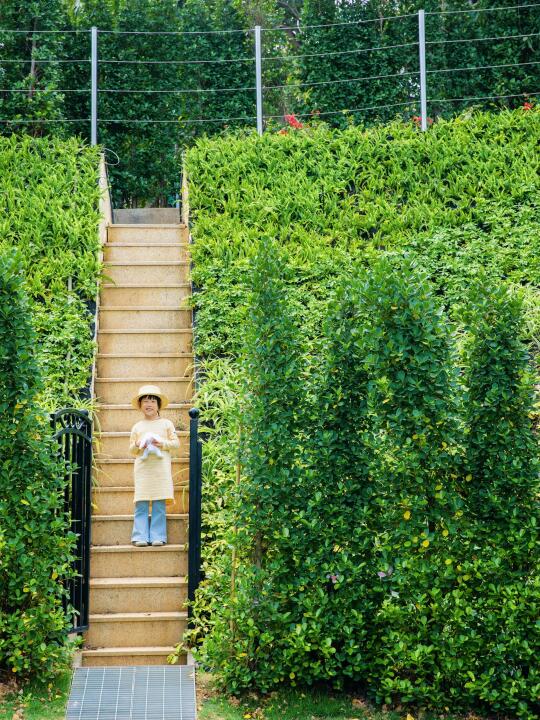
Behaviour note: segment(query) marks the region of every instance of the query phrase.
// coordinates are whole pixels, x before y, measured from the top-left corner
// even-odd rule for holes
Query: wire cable
[[[515,63],[508,63],[491,65],[470,67],[463,67],[444,69],[426,70],[426,74],[439,73],[459,72],[466,71],[473,71],[489,69],[504,68],[527,66],[531,66],[540,65],[540,61],[529,61],[531,62]]]
[[[264,90],[276,89],[293,88],[312,86],[316,86],[347,83],[351,83],[363,81],[392,78],[397,77],[405,77],[413,75],[418,75],[419,71],[409,72],[387,74],[343,79],[341,80],[324,81],[316,82],[309,82],[293,84],[269,86],[263,86]]]
[[[69,123],[86,122],[90,122],[90,118],[68,119],[52,119],[41,118],[37,119],[0,119],[0,123],[15,124],[21,124],[44,123]]]
[[[89,33],[91,30],[37,30],[5,29],[0,29],[0,34],[4,33],[11,34],[66,34]]]
[[[300,113],[295,113],[295,117],[311,117],[315,115],[316,117],[340,114],[347,114],[359,112],[366,110],[370,110],[383,109],[401,106],[418,106],[419,100],[408,100],[410,101],[382,105],[364,106],[359,108],[345,109],[335,111]],[[269,115],[264,118],[267,119],[281,119],[283,115]]]
[[[255,57],[251,57],[249,58],[221,59],[222,60],[169,60],[165,61],[143,60],[128,60],[106,59],[100,59],[98,64],[117,64],[162,65],[178,65],[201,64],[215,64],[249,62],[254,63],[255,61]]]
[[[384,50],[401,48],[414,46],[418,46],[418,41],[393,45],[371,47],[373,48],[342,51],[334,51],[322,53],[312,53],[296,55],[265,57],[261,57],[262,61],[272,61],[274,60],[281,61],[293,59],[298,59],[310,57],[318,57],[342,55],[357,54],[362,54],[379,50]]]
[[[532,96],[540,95],[540,92],[521,92],[523,93],[508,95],[499,95],[477,96],[454,98],[450,98],[444,99],[440,98],[430,99],[429,104],[438,103],[445,103],[462,101],[477,100],[499,99],[514,98],[520,98],[525,99]]]
[[[226,122],[239,121],[248,121],[257,120],[256,116],[252,116],[248,117],[218,118],[207,119],[198,118],[187,120],[178,119],[176,120],[140,120],[122,119],[100,118],[98,122],[103,123],[135,124],[178,124],[201,123]]]
[[[254,32],[254,28],[249,28],[245,29],[216,30],[200,31],[128,31],[102,30],[98,29],[98,34],[130,35],[170,35],[174,36],[183,35],[200,35],[223,34],[242,34]]]
[[[514,35],[496,36],[484,38],[470,38],[450,40],[430,41],[426,41],[426,45],[463,43],[472,42],[481,42],[499,40],[503,40],[530,37],[535,37],[540,35],[540,33],[528,33],[524,34]]]
[[[137,94],[190,94],[216,92],[228,92],[253,91],[257,90],[255,86],[243,86],[245,87],[219,88],[191,89],[179,90],[175,89],[171,90],[135,90],[131,89],[109,88],[98,89],[98,93],[114,93]]]
[[[414,17],[418,17],[417,13],[411,13],[407,14],[381,17],[377,18],[345,22],[310,25],[284,26],[281,26],[277,28],[262,28],[263,31],[268,32],[276,32],[286,30],[300,30],[316,28],[339,27],[376,23],[380,23],[389,20],[404,19]]]
[[[27,93],[31,91],[33,93],[48,93],[52,94],[77,93],[91,93],[91,88],[81,89],[55,89],[31,88],[16,89],[4,88],[0,88],[0,93]]]
[[[42,59],[38,58],[20,59],[4,59],[0,58],[0,65],[8,63],[32,63],[32,62],[44,64],[45,63],[89,63],[92,61],[89,59]]]
[[[473,13],[492,12],[499,11],[531,8],[536,7],[540,7],[540,3],[534,3],[530,4],[509,6],[501,6],[493,8],[473,8],[465,10],[434,11],[430,11],[425,13],[426,16],[431,15],[447,15]]]

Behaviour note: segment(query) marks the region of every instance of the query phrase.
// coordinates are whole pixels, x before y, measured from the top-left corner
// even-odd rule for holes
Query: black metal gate
[[[65,602],[65,607],[72,617],[72,632],[83,632],[88,628],[89,608],[90,542],[91,502],[92,434],[92,423],[87,412],[66,407],[52,414],[51,419],[54,435],[59,444],[59,453],[66,463],[65,509],[71,518],[71,529],[77,536],[74,567],[75,576],[67,582],[68,597]]]

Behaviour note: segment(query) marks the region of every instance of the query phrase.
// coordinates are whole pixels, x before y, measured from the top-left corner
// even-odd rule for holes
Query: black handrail
[[[64,605],[65,612],[71,614],[72,624],[70,632],[80,633],[88,629],[89,623],[90,534],[91,516],[92,425],[87,411],[65,408],[51,414],[51,422],[55,438],[59,444],[58,452],[66,464],[65,487],[65,511],[71,519],[71,529],[77,535],[74,565],[74,576],[66,582],[67,596]]]
[[[189,476],[189,523],[188,546],[188,599],[191,603],[188,607],[188,618],[192,618],[192,609],[191,604],[195,598],[195,593],[200,584],[201,576],[201,511],[202,489],[202,444],[198,435],[199,410],[195,407],[189,410],[190,422],[190,453]]]

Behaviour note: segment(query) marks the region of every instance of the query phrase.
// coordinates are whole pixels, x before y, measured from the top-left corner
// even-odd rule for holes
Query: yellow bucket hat
[[[161,404],[161,409],[165,408],[169,404],[169,400],[167,396],[163,393],[159,387],[155,385],[142,385],[139,389],[136,395],[132,399],[131,403],[134,408],[139,409],[140,407],[139,403],[141,398],[148,395],[152,395],[160,398]]]

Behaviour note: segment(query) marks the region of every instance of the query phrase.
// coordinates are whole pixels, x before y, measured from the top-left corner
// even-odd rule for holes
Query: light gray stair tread
[[[151,248],[158,247],[172,247],[185,249],[189,249],[190,245],[186,243],[176,242],[154,242],[145,244],[140,241],[138,242],[118,242],[114,241],[105,243],[104,247],[147,247]]]
[[[130,404],[98,404],[98,410],[108,409],[121,410],[134,410],[133,406]],[[179,403],[169,403],[166,409],[180,409],[192,406],[192,401],[187,401]]]
[[[100,311],[121,311],[125,312],[146,311],[184,311],[193,309],[191,308],[182,308],[177,305],[161,305],[159,306],[105,306],[107,307],[100,306]]]
[[[109,622],[113,620],[116,622],[143,621],[174,619],[182,619],[187,617],[187,612],[183,611],[150,611],[146,612],[124,613],[90,614],[89,618],[90,622]]]
[[[96,546],[92,546],[91,549],[93,553],[109,553],[118,552],[122,553],[133,552],[184,552],[187,546],[186,544],[168,544],[161,546],[150,546],[136,547],[131,544],[127,545],[116,545]]]
[[[108,227],[113,229],[116,228],[127,228],[138,229],[142,228],[149,229],[160,229],[167,228],[186,229],[186,223],[171,223],[155,224],[121,223],[111,223]]]
[[[92,519],[96,521],[116,521],[121,520],[128,521],[133,520],[133,514],[125,514],[109,515],[93,514]],[[188,519],[188,513],[167,513],[167,520],[184,519]]]
[[[147,576],[137,577],[122,577],[98,578],[90,579],[90,587],[110,588],[119,586],[126,587],[141,587],[152,586],[156,587],[181,586],[186,584],[188,578],[182,577],[153,577]]]
[[[176,649],[171,646],[135,646],[131,647],[127,647],[106,647],[91,649],[83,648],[82,653],[84,655],[93,656],[118,656],[141,655],[169,655]]]
[[[137,377],[124,378],[110,377],[96,377],[95,382],[112,382],[119,383],[140,382],[147,381],[148,384],[163,382],[179,382],[192,381],[192,378],[188,376],[163,376],[159,377],[155,376],[151,377],[146,376],[142,377],[135,376]]]
[[[185,266],[190,264],[190,261],[168,260],[161,260],[153,261],[149,260],[127,261],[124,260],[120,261],[113,261],[105,260],[103,264],[106,267],[112,266],[116,267],[147,266]]]
[[[194,356],[192,352],[174,352],[152,353],[133,353],[125,352],[123,353],[98,353],[96,357],[101,358],[160,358],[164,357],[171,358],[193,358]]]
[[[115,437],[128,437],[131,435],[130,431],[96,431],[95,435],[100,438]],[[189,431],[185,430],[175,430],[176,434],[182,436],[189,436]]]
[[[136,461],[134,457],[127,458],[123,457],[121,458],[111,458],[99,459],[96,461],[100,464],[132,464]],[[176,456],[171,457],[171,462],[186,462],[189,460],[189,456],[182,456],[180,457]],[[98,487],[93,489],[99,489]]]
[[[176,328],[172,329],[168,328],[151,328],[147,329],[141,328],[128,328],[126,329],[100,329],[97,334],[148,334],[152,333],[157,334],[181,334],[192,333],[192,328],[188,328],[180,329]]]
[[[191,287],[191,283],[187,282],[185,283],[179,283],[163,284],[165,283],[143,285],[139,283],[105,283],[100,286],[103,288],[133,288],[148,289],[159,288],[157,289],[166,288],[182,288]]]

